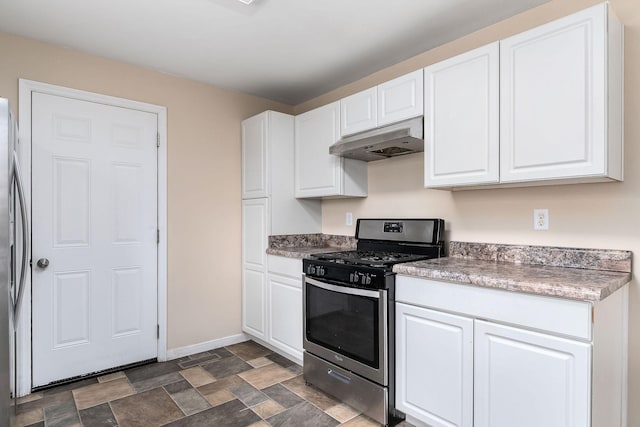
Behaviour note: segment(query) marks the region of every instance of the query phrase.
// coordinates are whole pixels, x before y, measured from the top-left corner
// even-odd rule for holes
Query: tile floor
[[[163,363],[155,363],[34,393],[19,400],[17,408],[17,427],[117,426],[122,427],[185,426],[276,427],[331,427],[335,426],[356,427],[379,426],[372,420],[314,388],[305,385],[301,374],[302,368],[285,358],[252,341],[241,343]],[[408,427],[410,423],[402,422],[399,426]]]

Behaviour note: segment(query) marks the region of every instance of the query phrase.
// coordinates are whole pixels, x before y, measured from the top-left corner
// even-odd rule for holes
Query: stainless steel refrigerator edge
[[[8,100],[0,98],[0,426],[7,426],[11,424],[13,411],[11,407],[11,348],[16,336],[16,330],[14,326],[18,324],[18,316],[25,284],[29,235],[25,201],[21,180],[17,154],[18,142],[18,133],[16,123],[11,113]],[[13,361],[18,359],[13,345]],[[19,224],[21,233],[17,234],[15,229]],[[20,269],[17,268],[17,260],[20,260]],[[20,216],[15,215],[20,211]]]
[[[0,426],[9,425],[10,409],[10,363],[9,318],[11,311],[9,303],[10,287],[10,241],[9,196],[12,181],[11,166],[12,160],[9,135],[12,130],[12,126],[9,111],[8,101],[0,98],[0,234]]]

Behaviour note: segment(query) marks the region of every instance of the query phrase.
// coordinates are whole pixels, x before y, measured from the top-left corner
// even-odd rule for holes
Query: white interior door
[[[126,364],[157,357],[157,148],[158,116],[152,113],[33,92],[32,102],[32,172],[33,262],[32,299],[33,387]],[[48,267],[42,268],[36,265],[39,259],[49,259]]]

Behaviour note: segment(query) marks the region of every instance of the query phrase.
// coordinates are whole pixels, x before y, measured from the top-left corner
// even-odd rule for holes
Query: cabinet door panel
[[[322,197],[342,194],[342,183],[341,176],[342,158],[329,154],[329,147],[339,139],[340,131],[339,124],[340,120],[340,102],[335,102],[295,117],[295,197]]]
[[[260,338],[266,338],[266,273],[267,269],[266,260],[267,236],[271,233],[268,226],[269,210],[268,199],[252,199],[242,201],[242,263],[243,267],[242,280],[242,326],[244,331]]]
[[[397,370],[396,397],[397,407],[407,414],[413,416],[434,427],[473,426],[473,319],[463,317],[398,303],[396,307],[397,350],[396,355]]]
[[[501,41],[501,182],[509,182],[600,175],[606,174],[606,60],[606,3],[536,28]]]
[[[416,71],[381,84],[377,87],[378,105],[378,126],[381,126],[403,120],[419,116],[423,114],[423,70]]]
[[[242,199],[267,197],[269,194],[267,150],[267,112],[262,114],[252,117],[242,122]]]
[[[340,102],[341,114],[341,135],[344,136],[375,128],[377,125],[377,92],[376,87],[363,91],[342,99]]]
[[[497,183],[499,177],[499,45],[497,42],[425,68],[425,187],[433,187]]]
[[[268,235],[270,234],[269,223],[269,208],[268,199],[252,199],[242,201],[242,247],[243,267],[250,268],[259,271],[266,271],[266,251],[268,244]]]
[[[269,275],[269,317],[270,330],[269,337],[269,342],[286,352],[300,360],[302,359],[302,326],[303,322],[302,317],[302,296],[301,281],[280,276],[274,275]]]
[[[243,269],[243,302],[242,313],[243,331],[260,338],[266,339],[266,314],[265,310],[266,302],[266,277],[264,273],[248,269]]]
[[[591,345],[584,343],[476,320],[474,341],[475,349],[475,417],[475,427],[538,427],[542,426],[557,427],[588,427],[590,423]]]

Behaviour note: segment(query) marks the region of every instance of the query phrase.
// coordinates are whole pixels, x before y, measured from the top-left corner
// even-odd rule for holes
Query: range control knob
[[[323,266],[318,266],[317,269],[317,275],[320,276],[324,276],[325,274],[325,270]]]
[[[358,273],[350,273],[349,279],[350,283],[357,283],[358,281]]]
[[[312,275],[316,273],[316,269],[314,265],[309,265],[307,269],[307,274],[311,274]]]
[[[366,284],[370,283],[370,276],[367,274],[363,274],[361,277],[361,281],[359,282],[363,285],[367,285]],[[368,283],[367,281],[368,279]]]

